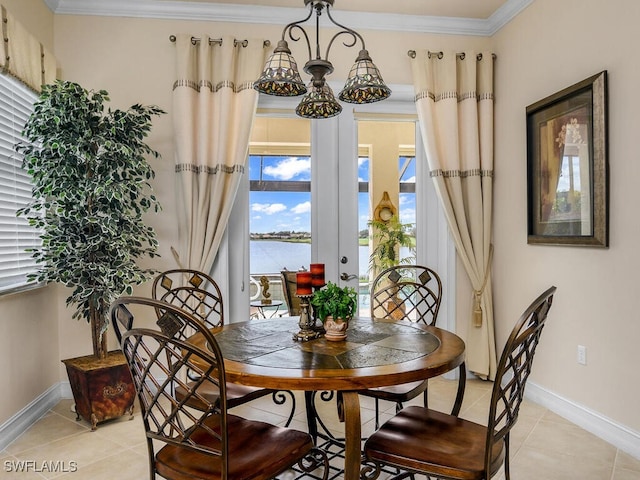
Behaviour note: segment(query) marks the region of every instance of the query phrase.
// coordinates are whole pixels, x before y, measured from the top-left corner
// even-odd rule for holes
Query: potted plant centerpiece
[[[333,341],[345,340],[349,320],[351,320],[357,311],[357,293],[355,289],[351,287],[341,287],[332,282],[328,282],[325,287],[314,292],[311,303],[318,318],[323,322],[325,330],[325,339]]]
[[[132,294],[132,286],[144,282],[152,272],[139,267],[135,260],[144,256],[154,257],[158,245],[154,230],[143,223],[143,214],[150,209],[158,211],[160,207],[149,185],[154,173],[145,156],[160,157],[144,141],[151,128],[151,117],[165,112],[154,106],[133,105],[127,111],[106,109],[104,103],[110,99],[107,91],[88,91],[76,83],[59,81],[45,86],[23,131],[25,141],[16,145],[16,150],[24,155],[24,167],[32,179],[32,201],[19,211],[39,233],[42,243],[31,251],[40,268],[31,278],[41,282],[58,282],[72,289],[65,303],[77,307],[72,318],[83,318],[90,324],[94,355],[65,360],[78,415],[90,422],[94,430],[98,422],[123,415],[132,409],[135,393],[124,357],[120,351],[108,352],[106,335],[109,305],[121,294]]]

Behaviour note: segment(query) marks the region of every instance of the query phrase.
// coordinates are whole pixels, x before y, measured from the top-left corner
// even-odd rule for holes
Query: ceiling
[[[456,17],[480,19],[487,19],[509,0],[336,0],[332,9],[347,11],[378,13],[402,14],[426,16],[451,17]],[[185,2],[195,2],[211,4],[230,3],[237,5],[256,5],[276,7],[287,7],[292,8],[304,6],[304,0],[177,0]],[[162,0],[155,0],[158,4]]]
[[[333,11],[336,19],[356,29],[365,28],[377,30],[488,36],[492,35],[535,0],[335,0]],[[197,20],[223,22],[284,25],[290,22],[300,20],[305,0],[86,0],[44,0],[54,14],[116,16],[181,20]]]

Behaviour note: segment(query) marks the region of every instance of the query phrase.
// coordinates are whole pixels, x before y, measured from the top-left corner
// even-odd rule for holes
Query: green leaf
[[[311,299],[311,303],[317,316],[323,321],[328,317],[348,319],[352,318],[357,310],[357,299],[358,295],[355,289],[351,287],[340,287],[336,284],[332,282],[328,282],[324,288],[316,291]]]
[[[151,129],[151,117],[166,113],[158,107],[135,105],[126,110],[104,108],[109,96],[105,90],[89,91],[74,82],[58,81],[44,86],[23,132],[26,141],[16,145],[15,149],[24,154],[24,167],[32,179],[32,201],[17,213],[41,230],[42,247],[31,252],[33,259],[41,266],[37,274],[39,281],[63,283],[72,289],[66,304],[76,306],[74,318],[99,321],[101,330],[107,326],[107,311],[112,301],[124,292],[132,293],[132,286],[148,279],[150,274],[137,265],[138,258],[156,254],[158,244],[154,230],[143,223],[142,214],[152,208],[157,212],[160,206],[149,184],[136,179],[153,178],[154,173],[145,156],[159,157],[158,153],[141,141]]]

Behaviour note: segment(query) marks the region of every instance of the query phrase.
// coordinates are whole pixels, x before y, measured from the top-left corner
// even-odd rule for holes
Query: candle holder
[[[314,330],[314,323],[309,314],[309,302],[312,295],[297,295],[300,299],[300,312],[299,323],[300,331],[293,335],[293,339],[296,341],[307,341],[321,337],[321,332]]]

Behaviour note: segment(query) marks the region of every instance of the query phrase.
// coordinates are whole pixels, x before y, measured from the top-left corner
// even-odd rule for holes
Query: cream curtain
[[[455,243],[457,252],[464,265],[474,291],[473,311],[469,312],[469,326],[466,341],[466,356],[467,368],[482,378],[494,379],[496,367],[491,275],[492,246],[491,242],[493,171],[493,59],[492,53],[431,52],[424,50],[415,52],[411,60],[416,104],[422,136],[429,163],[429,167]]]
[[[176,37],[177,74],[173,89],[173,107],[176,156],[175,161],[178,224],[180,245],[174,253],[180,266],[207,272],[211,270],[227,224],[241,177],[244,173],[252,124],[256,111],[258,94],[251,85],[264,67],[265,53],[262,40],[238,41],[231,37],[194,39],[188,35],[180,35]]]
[[[56,78],[57,69],[55,57],[12,16],[4,6],[0,6],[2,18],[2,41],[0,41],[0,67],[4,73],[8,73],[19,79],[32,89],[39,92],[43,84],[53,83]]]

